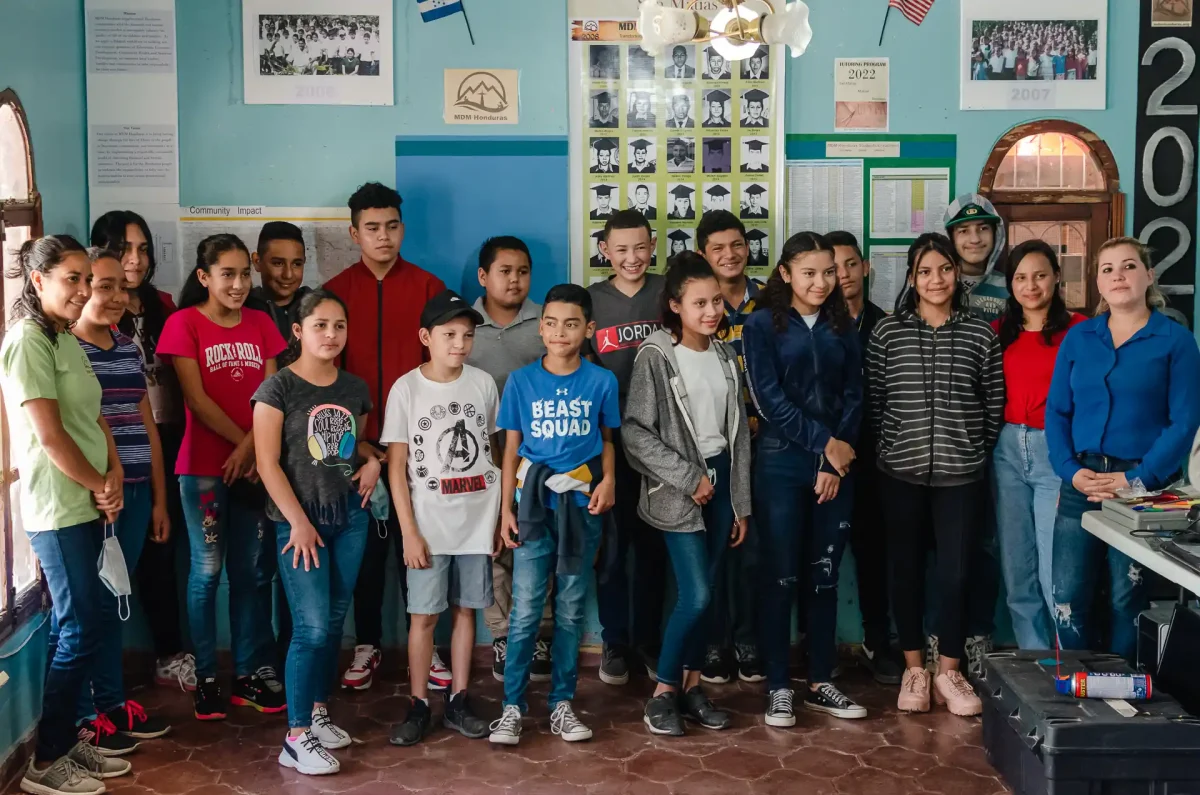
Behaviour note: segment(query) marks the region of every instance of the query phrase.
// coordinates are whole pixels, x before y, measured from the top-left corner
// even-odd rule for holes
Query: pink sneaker
[[[897,702],[897,709],[903,712],[928,712],[930,708],[930,675],[926,670],[920,667],[912,667],[907,669],[903,675],[900,692]]]
[[[937,676],[935,681],[936,699],[939,704],[945,703],[952,714],[965,717],[976,716],[982,712],[982,703],[965,677],[958,670],[952,670]]]

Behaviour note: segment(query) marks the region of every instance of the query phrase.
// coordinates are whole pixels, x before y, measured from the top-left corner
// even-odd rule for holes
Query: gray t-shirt
[[[362,378],[340,370],[334,384],[318,387],[285,368],[262,383],[252,398],[252,403],[261,402],[284,412],[281,446],[281,466],[310,521],[315,525],[338,525],[345,520],[349,499],[356,498],[356,488],[351,478],[362,463],[356,451],[359,434],[358,420],[372,409],[368,385]],[[272,499],[268,497],[266,513],[274,522],[287,521]]]
[[[510,373],[535,361],[545,354],[545,348],[539,330],[541,307],[527,298],[513,322],[507,326],[501,327],[492,320],[486,311],[484,301],[480,297],[473,306],[484,318],[484,323],[476,328],[472,352],[466,363],[485,371],[495,382],[498,394],[502,394]]]
[[[602,366],[613,372],[617,379],[621,406],[628,391],[634,362],[638,348],[644,340],[661,327],[660,300],[665,281],[664,276],[648,273],[641,289],[633,296],[627,296],[615,286],[612,279],[592,285],[588,289],[593,301],[593,319],[597,327],[590,345]]]

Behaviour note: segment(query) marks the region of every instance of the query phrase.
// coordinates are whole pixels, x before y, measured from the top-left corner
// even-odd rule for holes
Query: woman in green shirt
[[[70,236],[56,236],[27,242],[20,248],[17,271],[8,276],[23,279],[23,287],[12,308],[13,320],[0,345],[0,382],[9,419],[12,460],[19,473],[21,520],[42,569],[53,600],[52,631],[58,638],[46,678],[35,755],[26,769],[20,788],[30,792],[79,795],[103,792],[102,779],[129,773],[129,762],[104,756],[77,736],[76,705],[103,630],[100,605],[106,592],[96,569],[104,538],[100,515],[112,523],[123,506],[123,474],[110,430],[100,412],[101,388],[83,351],[68,329],[78,319],[90,295],[91,268],[85,249]]]

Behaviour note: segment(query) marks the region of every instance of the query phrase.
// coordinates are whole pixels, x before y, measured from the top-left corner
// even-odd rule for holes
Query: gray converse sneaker
[[[521,710],[515,705],[505,705],[500,718],[491,723],[489,741],[494,744],[509,745],[515,746],[519,744],[523,721]]]
[[[35,765],[34,760],[30,759],[19,785],[22,791],[36,795],[98,795],[106,791],[105,785],[100,781],[90,776],[81,766],[68,756],[64,756],[39,771]]]
[[[93,746],[80,742],[75,745],[67,755],[70,759],[83,768],[87,775],[95,779],[103,779],[121,776],[130,772],[131,764],[126,760],[118,758],[104,756]]]
[[[566,742],[577,742],[590,739],[593,735],[592,730],[579,721],[573,711],[569,701],[563,701],[554,706],[551,716],[551,733],[562,737]]]

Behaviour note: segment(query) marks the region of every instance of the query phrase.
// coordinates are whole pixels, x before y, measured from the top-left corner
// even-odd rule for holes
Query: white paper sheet
[[[863,160],[821,160],[801,161],[788,161],[788,235],[810,230],[824,233],[835,230],[851,231],[860,242],[864,242],[863,198]]]
[[[870,238],[915,238],[926,232],[943,231],[942,219],[949,202],[949,170],[944,168],[936,169],[872,169],[870,173]]]
[[[904,284],[907,267],[907,246],[875,245],[870,247],[869,256],[871,267],[869,296],[871,301],[886,311],[891,312]]]

